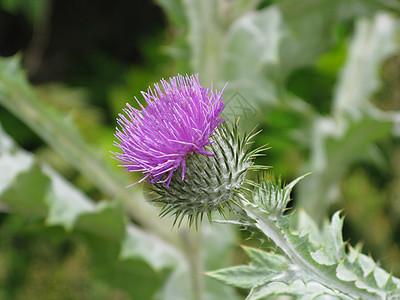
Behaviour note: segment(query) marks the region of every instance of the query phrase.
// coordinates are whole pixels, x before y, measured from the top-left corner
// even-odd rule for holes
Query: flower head
[[[144,108],[136,98],[135,98],[142,110],[135,109],[129,103],[124,110],[125,114],[119,114],[117,121],[120,128],[117,127],[115,135],[118,141],[113,144],[121,149],[123,153],[113,152],[116,160],[121,162],[120,166],[125,168],[129,172],[141,171],[144,175],[138,182],[145,180],[152,183],[161,183],[168,186],[175,171],[180,167],[182,180],[184,179],[186,168],[186,158],[195,153],[211,156],[214,154],[206,152],[203,148],[211,143],[210,138],[214,131],[223,120],[220,116],[225,106],[222,102],[222,92],[215,91],[202,87],[199,82],[198,75],[184,76],[179,75],[171,78],[168,83],[165,79],[161,80],[162,90],[157,83],[152,90],[149,86],[147,93],[141,92],[148,105]]]

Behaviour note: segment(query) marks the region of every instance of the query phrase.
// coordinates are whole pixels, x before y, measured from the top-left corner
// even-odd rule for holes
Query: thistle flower
[[[119,114],[117,121],[120,128],[117,128],[115,136],[119,142],[113,144],[121,149],[122,153],[112,152],[117,160],[121,162],[120,166],[126,168],[127,173],[139,171],[143,173],[143,178],[132,185],[145,180],[151,183],[161,183],[168,186],[175,171],[180,168],[182,181],[186,172],[186,159],[195,153],[210,156],[214,154],[205,151],[204,147],[210,144],[209,138],[218,126],[223,121],[220,116],[224,108],[222,92],[215,91],[202,87],[199,82],[198,75],[184,76],[179,75],[171,78],[169,84],[165,79],[160,80],[163,90],[156,83],[153,90],[149,87],[147,93],[141,92],[148,105],[145,109],[135,97],[142,110],[138,110],[129,105],[124,109],[125,115]]]
[[[161,216],[173,214],[176,222],[181,223],[183,217],[187,216],[190,224],[199,222],[206,213],[211,222],[211,213],[216,210],[223,213],[225,208],[237,203],[241,196],[241,192],[247,171],[253,167],[253,159],[262,148],[250,151],[249,146],[251,139],[254,135],[239,135],[236,123],[225,122],[220,116],[224,108],[222,92],[215,91],[200,86],[198,76],[179,76],[170,78],[170,82],[161,79],[163,92],[156,83],[153,91],[150,87],[147,93],[141,92],[147,103],[146,109],[138,102],[142,110],[138,110],[127,104],[128,108],[124,109],[125,115],[121,114],[117,120],[119,125],[115,135],[118,141],[113,144],[121,149],[123,153],[114,153],[115,157],[128,172],[139,171],[143,173],[143,177],[138,182],[145,181],[153,183],[153,189],[159,196],[151,201],[164,204]]]

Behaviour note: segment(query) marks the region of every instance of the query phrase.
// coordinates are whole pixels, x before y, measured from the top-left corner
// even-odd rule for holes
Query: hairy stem
[[[284,254],[289,258],[291,262],[306,272],[312,277],[314,281],[318,282],[323,285],[338,292],[356,299],[370,300],[380,299],[379,295],[374,295],[358,288],[351,282],[346,282],[339,279],[335,276],[325,270],[323,266],[319,266],[314,263],[310,255],[306,255],[303,253],[309,253],[309,250],[306,245],[295,246],[287,239],[285,233],[278,226],[275,221],[265,217],[265,214],[252,204],[246,201],[242,201],[242,208],[247,216],[253,221],[255,221],[255,226],[279,247],[283,254]],[[304,251],[299,251],[297,247],[305,247]]]

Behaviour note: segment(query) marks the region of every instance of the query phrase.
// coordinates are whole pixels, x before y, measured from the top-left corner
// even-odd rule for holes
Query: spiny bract
[[[187,159],[187,169],[184,182],[181,180],[178,174],[174,174],[168,187],[161,184],[155,184],[155,190],[160,196],[152,201],[164,203],[164,207],[161,213],[162,216],[170,214],[175,215],[175,223],[180,224],[186,215],[190,224],[194,223],[197,225],[206,213],[211,223],[211,212],[218,211],[223,214],[225,208],[230,207],[232,203],[236,204],[241,196],[247,170],[259,168],[253,165],[253,158],[265,148],[260,148],[250,151],[251,138],[256,134],[249,134],[239,135],[237,125],[237,123],[225,122],[217,129],[211,139],[212,143],[204,148],[215,156],[211,157],[195,154]]]

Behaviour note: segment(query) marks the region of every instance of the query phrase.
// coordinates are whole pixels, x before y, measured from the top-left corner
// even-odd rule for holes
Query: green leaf
[[[0,202],[7,205],[8,210],[17,212],[28,216],[37,218],[44,217],[46,206],[44,202],[44,198],[48,190],[48,187],[50,183],[48,177],[43,174],[37,165],[32,165],[29,169],[18,173],[15,177],[13,182],[10,182],[9,184],[0,195]],[[17,154],[12,161],[9,156],[0,155],[0,164],[3,159],[8,159],[11,163],[20,157]],[[8,173],[8,169],[0,168],[0,174]]]
[[[254,266],[261,267],[265,267],[269,269],[282,269],[286,267],[287,261],[285,257],[275,253],[271,252],[266,252],[255,248],[249,247],[243,247],[246,253],[249,257],[251,262]]]
[[[81,214],[94,210],[94,206],[83,193],[74,187],[52,169],[48,168],[44,168],[44,173],[48,175],[51,179],[51,184],[50,189],[46,197],[46,201],[49,207],[49,211],[45,222],[50,225],[60,225],[64,227],[68,230],[72,229],[76,220],[79,216]]]
[[[327,239],[326,246],[325,248],[328,254],[335,258],[336,262],[338,262],[344,258],[345,254],[345,246],[342,235],[343,223],[344,218],[340,218],[340,212],[336,212],[333,216],[330,224],[328,230],[330,238]]]
[[[125,230],[125,218],[122,207],[116,203],[108,203],[104,202],[99,204],[91,211],[85,212],[80,215],[76,222],[75,227],[81,231],[88,232],[88,233],[98,235],[113,241],[118,242],[122,240],[124,236]]]
[[[302,209],[301,208],[295,216],[297,220],[296,228],[299,228],[297,232],[299,236],[303,236],[308,235],[310,243],[310,250],[315,250],[322,247],[324,243],[324,239],[320,231],[320,229],[312,218]]]
[[[172,266],[170,259],[176,259],[168,253],[161,243],[154,238],[152,243],[145,233],[140,232],[141,230],[131,225],[127,228],[122,207],[117,204],[100,203],[93,212],[81,214],[75,225],[75,229],[85,240],[91,249],[93,262],[92,266],[94,275],[102,279],[107,283],[113,286],[121,288],[128,292],[133,299],[153,299],[155,292],[160,289],[167,273],[160,268]],[[132,241],[131,236],[135,238],[137,243],[146,245],[150,248],[137,247],[131,252],[127,254],[121,246]],[[157,247],[159,251],[158,256],[150,256],[155,251],[148,251]],[[139,237],[143,237],[141,241]],[[126,241],[129,237],[130,241]]]
[[[337,273],[337,277],[342,280],[347,281],[354,281],[358,279],[359,277],[357,273],[356,274],[356,270],[350,263],[349,265],[348,261],[343,261],[339,263],[336,271]]]
[[[212,272],[206,274],[210,276],[228,285],[229,285],[241,288],[251,288],[265,282],[270,282],[275,280],[279,278],[279,274],[275,272],[272,272],[266,269],[260,268],[253,266],[236,266]]]
[[[91,251],[91,270],[94,276],[101,279],[107,284],[122,289],[127,292],[131,299],[142,299],[147,300],[154,299],[156,292],[161,288],[162,284],[165,279],[167,274],[165,271],[161,272],[156,272],[147,264],[141,260],[131,260],[133,259],[123,260],[119,259],[120,245],[119,241],[114,240],[112,236],[104,237],[100,236],[96,233],[82,232],[80,235],[88,245]],[[86,219],[89,223],[94,221],[94,218]],[[108,229],[105,227],[100,227],[97,231]],[[106,226],[111,223],[105,220],[104,225]],[[100,216],[97,220],[102,220]]]
[[[396,53],[396,46],[395,41],[398,24],[397,20],[388,14],[380,13],[371,21],[367,19],[361,19],[357,22],[355,34],[349,50],[349,56],[343,69],[342,70],[335,94],[333,106],[333,113],[341,115],[346,114],[351,115],[353,119],[360,118],[372,94],[376,91],[380,84],[380,78],[379,70],[381,65],[387,58]]]
[[[219,73],[221,41],[223,40],[223,30],[220,24],[221,18],[220,14],[222,7],[222,3],[218,1],[208,0],[200,1],[192,0],[188,0],[183,2],[184,3],[188,29],[187,36],[187,40],[189,45],[190,55],[190,63],[192,72],[198,72],[201,78],[207,78],[207,82],[216,82],[219,77]]]
[[[0,190],[0,194],[5,191],[10,184],[14,182],[19,173],[27,171],[32,167],[34,162],[32,158],[27,154],[22,152],[12,153],[11,150],[13,148],[8,137],[6,139],[1,127],[0,128]]]
[[[0,123],[0,201],[8,206],[9,209],[15,210],[31,216],[39,217],[44,215],[45,204],[43,200],[49,185],[49,179],[41,171],[30,154],[17,148],[15,144],[7,134],[3,130]]]
[[[249,280],[247,284],[254,284],[247,299],[262,299],[265,295],[280,294],[288,294],[305,298],[328,294],[343,299],[373,299],[399,293],[396,290],[399,279],[392,277],[387,273],[375,266],[370,274],[365,274],[371,267],[371,262],[367,261],[368,265],[364,268],[359,265],[366,259],[359,260],[360,253],[351,249],[345,254],[344,244],[342,234],[343,219],[338,212],[333,215],[332,220],[319,235],[323,241],[323,248],[317,249],[318,244],[309,240],[309,235],[301,231],[294,232],[289,226],[292,215],[282,216],[277,220],[255,204],[243,200],[242,208],[249,218],[260,231],[276,245],[285,256],[286,260],[284,267],[278,266],[274,268],[267,262],[261,262],[267,275],[276,272],[275,281],[280,281],[284,285],[278,285],[279,291],[269,291],[269,285],[274,283],[268,282],[269,278],[257,284]],[[246,277],[248,268],[256,266],[250,265],[246,270],[236,269],[221,270],[222,274],[215,277],[229,284],[238,285],[236,278],[241,276]],[[292,285],[296,287],[292,292],[287,287]],[[314,294],[312,286],[319,286]],[[298,281],[303,285],[297,286]],[[379,275],[379,282],[375,277]],[[312,252],[313,248],[318,250]],[[255,273],[261,277],[261,274]]]
[[[224,70],[228,80],[237,78],[241,76],[244,78],[249,75],[256,77],[257,72],[261,72],[264,65],[277,63],[278,59],[278,47],[280,39],[281,28],[281,15],[277,6],[272,6],[245,16],[236,21],[231,27],[227,34],[226,45],[224,51]]]
[[[265,76],[266,73],[272,72],[274,66],[279,63],[278,52],[278,48],[282,34],[282,19],[279,9],[275,6],[271,6],[264,9],[247,14],[232,24],[226,35],[226,39],[222,53],[222,78],[229,82],[225,94],[225,100],[227,104],[227,110],[230,110],[232,114],[244,112],[235,110],[239,102],[247,101],[251,103],[263,102],[264,103],[275,103],[276,99],[275,82]],[[243,99],[234,98],[236,92],[239,92]],[[245,108],[249,104],[241,103]]]
[[[179,265],[178,259],[180,254],[173,248],[162,243],[157,236],[150,232],[145,232],[133,226],[127,226],[127,228],[123,242],[120,255],[121,259],[127,259],[140,257],[155,269],[156,271],[165,268],[170,268]]]
[[[287,284],[280,282],[273,282],[260,286],[253,288],[250,293],[246,300],[252,300],[265,299],[269,296],[280,295],[286,295],[293,296],[297,299],[307,300],[310,299],[324,299],[328,300],[347,299],[353,299],[353,298],[338,294],[334,291],[326,287],[315,282],[307,283],[303,282],[302,280],[298,279],[289,284]]]
[[[336,37],[334,31],[338,24],[342,23],[343,21],[355,19],[362,16],[369,16],[383,9],[388,9],[399,10],[399,3],[394,0],[385,0],[381,1],[369,0],[322,0],[318,1],[310,0],[304,0],[301,3],[295,0],[279,0],[277,3],[289,27],[288,33],[285,37],[280,48],[281,66],[283,74],[289,74],[295,69],[313,64],[320,55],[331,47],[335,42]]]
[[[340,212],[336,212],[333,216],[331,222],[323,234],[325,243],[322,247],[315,252],[311,252],[311,256],[320,264],[333,265],[339,263],[345,256],[345,245],[343,241],[342,232],[343,222],[343,218],[340,217]]]
[[[283,256],[248,247],[244,247],[244,249],[249,256],[250,260],[250,265],[244,265],[222,269],[217,271],[208,272],[207,275],[229,285],[242,288],[250,288],[269,282],[283,279],[283,275],[287,262]]]

